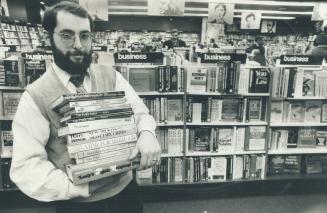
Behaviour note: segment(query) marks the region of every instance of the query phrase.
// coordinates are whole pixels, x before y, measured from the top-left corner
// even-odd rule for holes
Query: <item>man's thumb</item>
[[[132,152],[130,156],[129,155],[129,160],[132,160],[136,158],[139,152],[139,151],[137,147],[135,147]]]

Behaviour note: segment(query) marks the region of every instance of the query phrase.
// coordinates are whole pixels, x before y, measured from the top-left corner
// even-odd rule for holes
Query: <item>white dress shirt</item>
[[[55,167],[48,159],[45,147],[48,141],[50,133],[50,123],[41,113],[38,107],[30,95],[25,91],[22,96],[13,121],[12,127],[14,139],[12,163],[10,173],[10,177],[22,192],[35,199],[42,201],[67,200],[77,197],[89,197],[89,184],[83,184],[74,186],[69,180],[65,172]],[[148,110],[134,90],[118,71],[116,74],[116,91],[124,90],[128,102],[131,103],[135,116],[136,124],[138,128],[138,134],[142,131],[149,131],[155,134],[155,120],[148,114]],[[76,93],[76,87],[69,81],[70,75],[61,69],[53,63],[52,66],[59,78],[71,93]],[[89,74],[84,80],[83,85],[87,92],[91,92],[91,80]]]

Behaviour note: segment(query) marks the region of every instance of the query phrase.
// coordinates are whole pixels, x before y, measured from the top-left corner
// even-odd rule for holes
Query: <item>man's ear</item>
[[[50,36],[51,38],[51,36],[49,32],[45,30],[43,32],[45,45],[47,46],[51,46],[50,38],[51,40]]]

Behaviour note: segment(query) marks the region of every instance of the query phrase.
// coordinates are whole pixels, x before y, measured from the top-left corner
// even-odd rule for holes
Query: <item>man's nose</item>
[[[79,35],[75,35],[74,43],[73,47],[77,49],[81,49],[82,47],[81,41]]]

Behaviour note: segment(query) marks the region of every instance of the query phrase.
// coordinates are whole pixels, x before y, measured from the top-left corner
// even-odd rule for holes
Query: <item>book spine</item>
[[[87,169],[81,170],[74,170],[74,165],[67,165],[66,168],[69,179],[73,182],[74,185],[78,185],[80,184],[89,182],[107,177],[121,173],[134,169],[136,169],[139,165],[139,161],[132,161],[134,162],[126,161],[120,161],[116,162],[109,162],[106,164],[95,166],[93,166]]]
[[[85,151],[93,149],[100,148],[107,146],[111,146],[120,144],[129,143],[137,140],[137,136],[136,134],[132,134],[130,135],[113,138],[87,143],[76,145],[71,146],[67,146],[68,152],[72,154],[73,153],[82,152],[80,151]]]
[[[123,91],[116,91],[114,92],[95,93],[83,93],[69,94],[65,94],[61,96],[60,97],[50,104],[50,109],[56,110],[57,109],[66,104],[67,102],[75,100],[81,100],[94,99],[113,98],[120,98],[125,96],[125,92]]]
[[[107,119],[115,119],[120,118],[129,117],[133,115],[133,112],[131,111],[129,112],[124,112],[116,113],[105,115],[101,115],[90,117],[83,118],[77,119],[70,119],[62,123],[60,123],[64,125],[64,126],[69,124],[70,123],[78,123],[82,122],[93,121]]]
[[[95,130],[87,132],[68,135],[66,137],[67,141],[67,145],[71,146],[95,141],[98,140],[108,139],[110,138],[123,136],[131,134],[136,134],[137,132],[137,128],[135,124],[118,126],[113,127],[104,129]]]
[[[102,129],[106,127],[111,127],[115,126],[126,125],[135,123],[134,117],[132,116],[127,118],[106,119],[101,120],[89,121],[77,123],[69,123],[66,127],[62,127],[58,129],[58,135],[59,137],[64,136],[70,134],[80,133],[94,130],[98,129]]]
[[[69,102],[65,105],[59,108],[58,111],[59,113],[63,113],[72,109],[75,107],[85,107],[93,105],[106,105],[121,104],[126,103],[126,98],[116,98],[114,99],[103,99],[93,100],[75,101],[71,101]]]
[[[98,153],[97,155],[82,157],[84,158],[75,158],[76,165],[77,164],[87,163],[90,162],[105,159],[112,161],[126,159],[124,160],[128,160],[129,155],[132,153],[134,147],[135,147],[135,143],[134,146],[129,147],[122,149],[118,150],[114,150],[107,152],[102,153]]]

